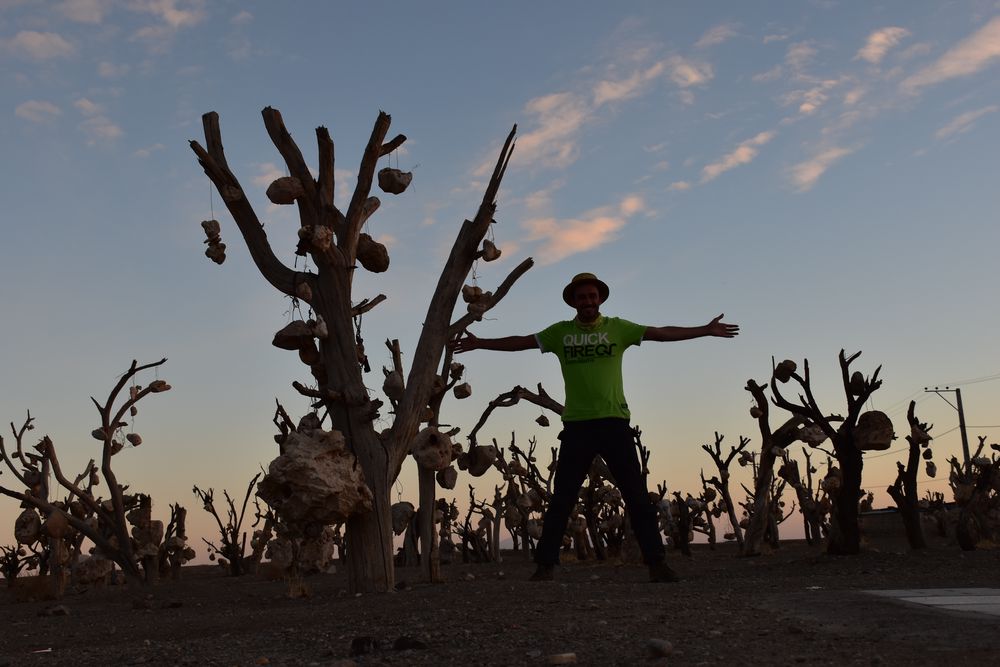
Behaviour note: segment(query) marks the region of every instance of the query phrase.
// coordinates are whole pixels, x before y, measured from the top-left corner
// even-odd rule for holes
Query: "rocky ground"
[[[940,611],[866,595],[869,589],[960,587],[1000,587],[1000,550],[962,551],[942,544],[922,553],[908,553],[904,547],[872,549],[857,557],[832,557],[798,542],[786,544],[773,553],[750,559],[736,558],[733,544],[713,550],[697,544],[690,559],[671,552],[670,562],[684,579],[678,584],[649,584],[642,566],[589,562],[566,562],[552,583],[527,582],[533,569],[520,553],[505,553],[501,564],[453,564],[445,566],[446,584],[421,584],[418,571],[400,568],[398,593],[349,596],[342,574],[307,578],[311,596],[290,599],[286,583],[254,577],[230,578],[214,567],[185,568],[183,580],[155,585],[150,600],[118,587],[69,593],[60,601],[25,601],[27,588],[0,591],[0,666],[45,665],[524,665],[565,664],[609,665],[820,664],[854,665],[937,664],[960,659],[975,664],[1000,664],[999,617]]]

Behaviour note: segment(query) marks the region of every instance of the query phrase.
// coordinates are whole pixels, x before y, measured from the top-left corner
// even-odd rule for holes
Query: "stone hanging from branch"
[[[860,415],[854,431],[854,443],[862,451],[874,450],[879,451],[888,449],[895,438],[894,428],[890,419],[885,413],[878,411],[869,411]]]
[[[448,467],[437,472],[436,479],[438,485],[445,489],[451,490],[455,488],[457,482],[458,472],[454,467],[449,465]]]
[[[494,243],[487,239],[484,239],[482,246],[482,257],[484,261],[491,262],[497,259],[501,256],[501,251]]]
[[[369,234],[363,233],[358,237],[357,256],[358,262],[367,270],[374,273],[379,273],[384,272],[388,269],[390,261],[387,249],[384,245],[376,241]]]
[[[468,304],[474,303],[482,297],[483,291],[480,287],[473,285],[465,285],[462,289],[462,296],[464,301]]]
[[[412,180],[412,172],[403,172],[400,170],[387,167],[382,169],[378,173],[378,186],[385,192],[391,194],[400,194],[406,190]]]
[[[775,368],[773,374],[776,379],[783,383],[789,382],[787,381],[791,379],[792,374],[797,370],[797,365],[793,360],[786,359],[778,364]]]
[[[401,400],[404,392],[404,382],[401,373],[395,370],[386,374],[382,389],[386,396],[395,401]]]
[[[401,501],[391,505],[391,515],[392,527],[394,534],[399,535],[404,533],[415,513],[415,508],[413,504],[407,501]]]
[[[468,453],[460,455],[458,461],[459,468],[466,470],[474,477],[480,477],[493,466],[498,454],[496,447],[492,445],[481,445],[473,447]]]
[[[428,426],[420,431],[414,438],[412,446],[412,454],[420,466],[429,470],[442,470],[451,464],[452,456],[452,442],[450,437],[445,433],[440,432],[436,427]]]
[[[859,371],[855,371],[851,376],[848,384],[848,388],[852,396],[859,396],[865,391],[865,380],[863,374]]]
[[[300,320],[294,320],[277,332],[272,341],[272,345],[279,348],[292,351],[298,350],[312,342],[314,332],[307,322]]]
[[[221,241],[221,227],[219,222],[215,219],[202,221],[201,225],[206,234],[207,238],[204,243],[208,245],[204,254],[217,264],[221,264],[225,261],[225,257],[226,244]]]
[[[477,319],[482,317],[485,312],[489,309],[492,296],[492,292],[487,291],[482,292],[477,300],[468,304],[467,311],[471,314],[475,315]]]
[[[304,189],[301,183],[296,177],[286,176],[277,179],[272,182],[267,189],[265,194],[272,203],[280,205],[286,205],[293,204],[295,200],[301,197],[305,194]]]

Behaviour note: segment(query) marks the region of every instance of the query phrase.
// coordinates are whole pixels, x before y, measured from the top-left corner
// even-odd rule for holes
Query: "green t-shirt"
[[[559,322],[536,334],[536,339],[542,352],[552,352],[559,358],[565,386],[565,407],[561,419],[566,422],[612,417],[631,418],[623,390],[622,357],[626,348],[640,344],[647,327],[620,318],[603,316],[594,325],[582,326],[574,320]]]

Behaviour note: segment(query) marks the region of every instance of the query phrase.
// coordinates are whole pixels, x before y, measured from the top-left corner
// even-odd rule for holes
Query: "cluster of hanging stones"
[[[373,501],[360,467],[355,465],[341,433],[321,430],[315,415],[306,415],[297,428],[282,443],[282,453],[270,465],[267,475],[261,480],[258,493],[296,533],[307,534],[313,526],[341,522],[352,513],[370,510]],[[447,489],[455,488],[458,473],[453,464],[477,477],[489,470],[498,455],[493,445],[477,446],[467,453],[445,432],[429,425],[418,433],[412,445],[413,456],[421,467],[435,471],[438,484]],[[274,335],[272,346],[298,352],[299,358],[317,374],[323,372],[318,342],[330,335],[326,324],[319,315],[314,319],[292,321]],[[385,247],[363,232],[358,239],[357,260],[365,269],[377,273],[387,271],[390,257]],[[274,180],[266,190],[266,195],[273,204],[291,205],[305,193],[297,177],[285,176]],[[387,194],[401,194],[412,182],[412,173],[386,167],[378,171],[378,186]],[[225,259],[225,244],[221,242],[220,226],[217,220],[206,220],[201,223],[207,237],[205,255],[220,265]],[[465,285],[461,291],[469,313],[484,313],[493,294],[473,285]],[[383,393],[395,402],[402,398],[404,382],[399,370],[384,370]],[[502,253],[491,240],[484,240],[480,256],[488,262],[498,259]],[[302,227],[298,236],[316,243],[315,234],[330,234],[329,228],[313,229]],[[471,384],[464,382],[452,387],[456,399],[468,398],[472,392]],[[464,373],[463,364],[453,363],[450,369],[450,378],[457,383]],[[307,301],[311,298],[307,284],[297,286],[296,295]],[[364,354],[359,345],[359,362]]]

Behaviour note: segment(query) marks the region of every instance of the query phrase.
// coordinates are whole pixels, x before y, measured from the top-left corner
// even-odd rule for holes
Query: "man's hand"
[[[455,353],[461,353],[479,349],[479,339],[475,336],[467,331],[465,333],[465,337],[460,336],[448,342],[448,348]]]
[[[707,335],[717,337],[732,338],[739,334],[739,326],[737,325],[724,323],[720,321],[724,316],[724,312],[711,321],[706,327]]]
[[[513,336],[498,338],[479,338],[466,331],[464,336],[460,336],[448,342],[448,348],[454,352],[459,353],[482,349],[488,350],[514,352],[531,349],[538,349],[538,344],[536,339],[533,335]]]

